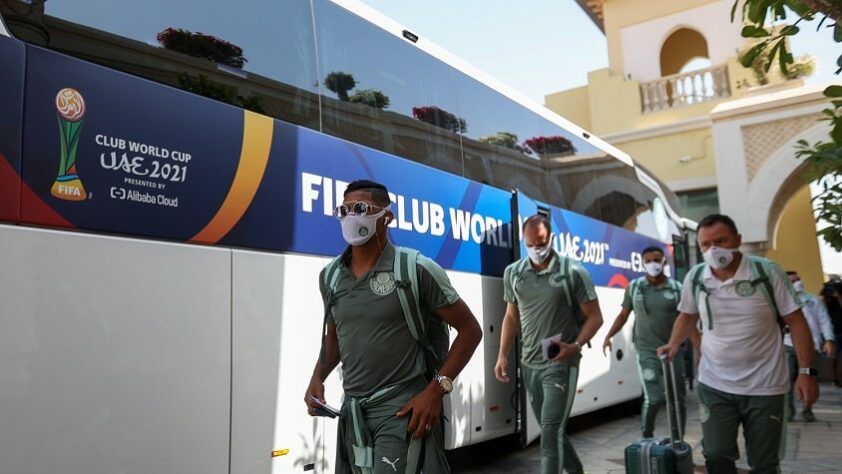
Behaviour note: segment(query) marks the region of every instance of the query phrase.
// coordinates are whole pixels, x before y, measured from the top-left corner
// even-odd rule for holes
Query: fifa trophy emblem
[[[86,111],[84,99],[79,92],[71,88],[64,88],[58,92],[55,101],[57,111],[61,146],[60,163],[57,177],[52,186],[51,193],[56,198],[73,201],[81,201],[87,199],[87,194],[77,172],[76,160],[77,150]]]

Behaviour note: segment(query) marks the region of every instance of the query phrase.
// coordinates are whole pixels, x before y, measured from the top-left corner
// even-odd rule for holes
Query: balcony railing
[[[731,93],[730,89],[727,64],[684,73],[666,76],[654,81],[640,83],[640,89],[643,113],[648,113],[684,107],[704,102],[730,97]]]

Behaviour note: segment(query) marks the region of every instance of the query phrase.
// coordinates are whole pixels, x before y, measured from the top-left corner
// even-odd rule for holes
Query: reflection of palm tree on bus
[[[352,75],[341,71],[334,71],[327,75],[324,81],[325,86],[331,91],[337,94],[339,99],[346,102],[349,101],[348,92],[356,86],[356,81]]]
[[[334,71],[327,75],[324,82],[325,87],[336,94],[340,101],[362,104],[378,109],[383,110],[389,107],[390,103],[389,97],[381,91],[374,89],[364,89],[356,91],[353,95],[348,95],[349,91],[356,87],[357,83],[352,74],[347,73],[340,71]]]

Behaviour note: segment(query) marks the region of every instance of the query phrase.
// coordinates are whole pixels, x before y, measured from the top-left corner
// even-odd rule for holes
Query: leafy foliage
[[[742,66],[751,67],[759,60],[765,73],[776,63],[785,77],[795,61],[788,47],[786,39],[799,33],[799,23],[821,17],[818,28],[832,31],[831,40],[842,44],[842,0],[744,0],[741,17],[744,25],[742,32],[743,37],[756,39],[757,43],[740,56]],[[819,231],[819,235],[835,250],[842,251],[842,86],[834,85],[825,89],[824,95],[831,99],[831,107],[824,110],[822,119],[830,123],[829,141],[821,141],[811,144],[801,139],[796,146],[796,154],[810,165],[810,178],[819,181],[821,191],[813,200],[817,219],[827,222],[828,226]],[[740,2],[735,0],[731,13],[733,22]],[[837,60],[837,76],[842,70],[842,53]],[[793,23],[787,22],[787,14],[793,14],[797,17]]]
[[[243,50],[238,46],[217,37],[199,32],[195,33],[185,29],[167,28],[157,34],[157,41],[165,48],[191,56],[205,59],[237,68],[242,68],[247,61],[243,54]]]
[[[331,91],[337,94],[338,98],[343,101],[349,101],[348,92],[356,86],[356,81],[352,74],[345,73],[341,71],[334,71],[327,75],[324,81],[325,86]]]
[[[570,140],[561,136],[541,136],[530,138],[524,141],[524,144],[535,153],[539,155],[551,155],[562,156],[571,155],[576,153],[576,149]]]
[[[494,135],[479,138],[478,141],[504,148],[515,150],[522,153],[528,153],[519,143],[517,134],[509,132],[498,132]]]
[[[419,120],[444,129],[459,133],[465,133],[467,130],[467,125],[465,120],[436,106],[426,106],[422,107],[412,107],[412,113],[413,117]]]
[[[373,89],[364,89],[356,92],[349,98],[350,102],[364,104],[381,110],[389,107],[390,103],[389,97],[380,91]]]

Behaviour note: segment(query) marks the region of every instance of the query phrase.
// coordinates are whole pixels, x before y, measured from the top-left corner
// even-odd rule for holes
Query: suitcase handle
[[[673,361],[668,359],[665,353],[660,357],[664,379],[664,386],[666,398],[666,407],[670,432],[671,441],[674,445],[678,441],[683,441],[684,434],[681,427],[680,416],[678,404],[678,392],[677,383],[675,379],[675,370]]]

